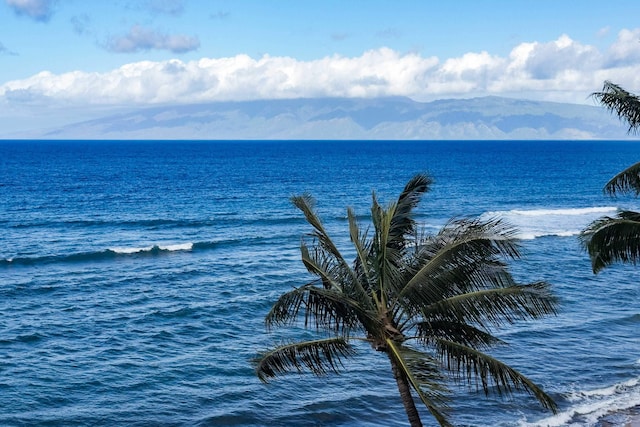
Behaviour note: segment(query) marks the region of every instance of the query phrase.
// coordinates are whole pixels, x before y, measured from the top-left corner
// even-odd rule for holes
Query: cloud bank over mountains
[[[149,105],[155,104],[330,97],[348,97],[369,98],[395,96],[405,96],[421,101],[448,98],[494,95],[563,102],[586,103],[589,94],[600,88],[604,80],[612,80],[632,90],[640,87],[640,75],[637,71],[640,60],[640,29],[620,31],[615,42],[604,51],[576,41],[565,35],[548,43],[534,42],[518,44],[505,58],[485,51],[467,53],[459,57],[442,60],[434,56],[424,57],[415,53],[402,53],[385,47],[365,52],[356,58],[336,55],[311,60],[265,55],[256,59],[242,53],[233,57],[207,58],[190,61],[178,60],[133,62],[107,72],[74,71],[60,74],[44,71],[24,79],[10,81],[0,85],[0,107],[55,105]],[[128,34],[111,40],[110,50],[133,51],[139,49],[163,48],[178,52],[198,46],[198,39],[157,33],[138,26]]]

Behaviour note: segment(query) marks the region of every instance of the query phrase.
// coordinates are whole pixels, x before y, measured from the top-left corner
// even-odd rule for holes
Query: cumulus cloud
[[[172,35],[138,25],[134,25],[127,34],[120,36],[114,36],[109,39],[106,44],[107,50],[120,53],[130,53],[155,49],[160,50],[167,50],[176,53],[183,53],[197,49],[200,44],[197,37],[182,35]]]
[[[45,22],[49,20],[53,13],[53,8],[56,0],[6,0],[6,4],[12,8],[16,14],[23,15],[38,21]]]
[[[607,65],[612,67],[636,64],[640,59],[640,29],[630,30],[624,29],[619,32],[618,37],[609,52]]]
[[[128,64],[105,73],[92,73],[77,71],[61,74],[43,72],[23,80],[12,81],[0,86],[0,98],[13,103],[43,101],[113,105],[210,102],[215,101],[295,98],[310,97],[362,97],[407,96],[417,100],[492,95],[524,97],[534,99],[582,103],[587,102],[589,93],[599,89],[604,80],[612,80],[633,91],[640,90],[640,50],[631,42],[640,35],[640,30],[624,30],[606,51],[577,42],[565,34],[550,42],[519,43],[507,56],[494,55],[488,52],[471,52],[458,57],[442,60],[436,57],[425,57],[415,53],[401,53],[388,48],[375,49],[354,57],[335,55],[308,61],[266,55],[258,59],[245,55],[221,58],[207,58],[185,62],[176,59],[160,62],[145,61]],[[112,48],[118,51],[158,48],[173,49],[184,44],[173,44],[169,37],[140,29],[131,32],[130,37],[114,41]]]

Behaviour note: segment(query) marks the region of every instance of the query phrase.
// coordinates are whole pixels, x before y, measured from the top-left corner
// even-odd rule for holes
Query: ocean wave
[[[217,221],[213,219],[195,219],[191,220],[185,219],[167,219],[157,218],[155,219],[109,220],[91,220],[79,219],[45,221],[22,222],[9,225],[9,228],[20,229],[31,228],[54,227],[70,227],[89,228],[94,227],[98,228],[107,227],[146,227],[153,228],[157,227],[178,228],[182,228],[205,227],[214,225]]]
[[[521,426],[533,427],[542,426],[554,427],[565,426],[599,425],[600,421],[607,421],[607,418],[617,418],[622,415],[628,414],[631,409],[640,405],[640,378],[634,378],[609,386],[596,389],[570,392],[565,398],[570,403],[569,407],[550,417],[532,423],[524,422],[520,423]],[[618,425],[608,423],[605,425]]]
[[[5,267],[21,265],[30,265],[56,263],[87,262],[109,260],[120,257],[135,256],[155,256],[175,252],[181,252],[199,250],[207,250],[217,246],[216,242],[189,242],[184,243],[123,247],[112,247],[98,251],[79,252],[70,254],[52,255],[29,257],[16,257],[0,260],[0,265]]]
[[[239,218],[236,213],[230,213],[212,218],[188,219],[168,219],[158,218],[122,220],[78,219],[42,221],[16,222],[10,221],[0,221],[0,224],[7,224],[7,228],[18,229],[41,228],[53,227],[54,228],[101,228],[108,227],[131,228],[136,228],[140,227],[153,229],[158,228],[166,229],[171,228],[195,228],[230,225],[234,225],[239,223],[248,224],[283,225],[295,223],[303,223],[305,219],[301,216],[275,216],[273,217]]]
[[[603,207],[571,208],[561,208],[555,209],[551,208],[526,210],[522,209],[517,209],[506,211],[499,211],[487,212],[481,216],[485,219],[492,218],[499,218],[516,227],[518,231],[518,238],[528,240],[548,236],[567,237],[576,236],[593,221],[603,216],[612,216],[618,211],[618,207],[605,206]]]

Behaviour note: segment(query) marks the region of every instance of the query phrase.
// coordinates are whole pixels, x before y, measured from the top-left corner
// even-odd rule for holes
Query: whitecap
[[[618,414],[623,414],[629,409],[640,405],[640,378],[635,378],[598,389],[574,391],[569,393],[566,398],[571,403],[569,407],[554,415],[535,422],[521,421],[519,425],[529,427],[550,427],[596,425],[602,418]]]
[[[150,251],[153,250],[154,246],[149,246],[147,247],[116,247],[108,248],[108,250],[118,254],[131,254]]]
[[[534,239],[539,237],[548,236],[569,237],[578,235],[584,229],[593,221],[603,216],[609,216],[613,215],[618,211],[618,207],[605,206],[601,207],[571,208],[522,209],[517,209],[506,211],[500,211],[488,212],[482,215],[483,218],[499,218],[516,227],[519,239]]]
[[[108,248],[108,250],[118,254],[131,254],[147,252],[158,251],[188,251],[193,249],[193,243],[189,242],[188,243],[184,243],[161,245],[155,245],[139,247],[116,247]]]
[[[193,246],[193,243],[184,243],[180,244],[174,244],[163,246],[158,246],[160,250],[173,251],[187,251],[192,250]]]

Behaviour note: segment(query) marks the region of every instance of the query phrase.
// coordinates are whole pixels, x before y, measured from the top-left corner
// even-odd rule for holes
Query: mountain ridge
[[[112,114],[51,129],[26,133],[21,137],[33,139],[180,139],[188,140],[301,139],[365,140],[370,139],[398,140],[415,139],[629,139],[625,127],[602,107],[489,96],[463,99],[442,99],[429,102],[418,102],[405,97],[365,98],[307,98],[251,101],[228,101],[200,104],[163,105],[133,109],[117,114]]]

